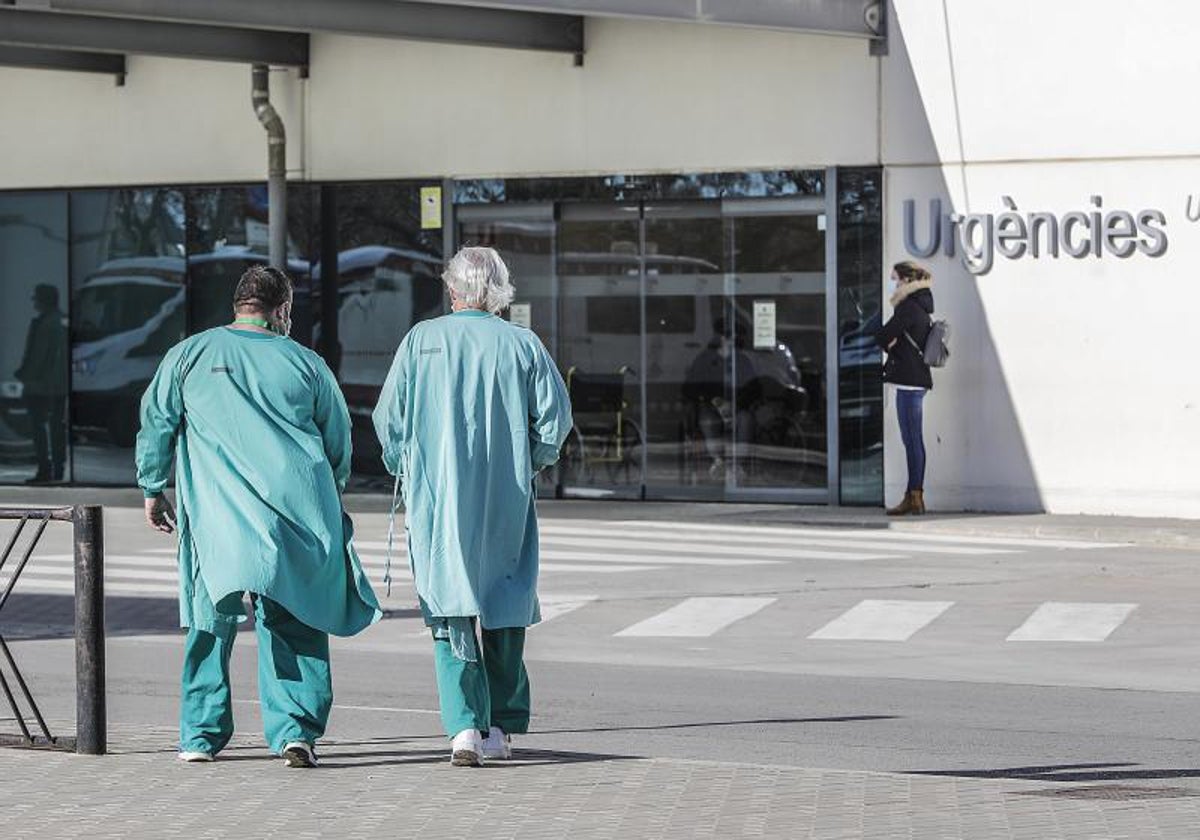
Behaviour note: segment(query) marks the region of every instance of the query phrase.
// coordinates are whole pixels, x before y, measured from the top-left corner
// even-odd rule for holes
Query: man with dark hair
[[[37,465],[36,474],[25,482],[30,484],[63,481],[66,445],[65,413],[67,386],[67,333],[64,323],[64,315],[59,307],[59,292],[56,286],[38,283],[33,292],[34,316],[28,330],[23,358],[14,376],[23,384],[23,394],[31,424],[31,433]]]
[[[324,732],[333,699],[327,634],[354,635],[382,616],[352,545],[352,527],[339,498],[350,473],[351,445],[349,412],[332,373],[317,354],[289,339],[293,285],[284,271],[257,265],[244,273],[234,293],[234,323],[191,336],[168,352],[142,400],[136,462],[149,525],[169,534],[178,526],[181,624],[188,629],[182,680],[180,759],[210,762],[227,743],[233,730],[228,664],[238,622],[246,619],[242,593],[249,593],[256,619],[262,716],[269,746],[293,768],[315,765],[314,743]],[[178,516],[163,493],[175,460]]]

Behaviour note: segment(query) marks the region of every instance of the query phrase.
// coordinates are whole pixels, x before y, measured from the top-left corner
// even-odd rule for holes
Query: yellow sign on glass
[[[421,229],[438,229],[442,227],[442,189],[439,185],[430,187],[422,187],[420,191],[421,219]]]

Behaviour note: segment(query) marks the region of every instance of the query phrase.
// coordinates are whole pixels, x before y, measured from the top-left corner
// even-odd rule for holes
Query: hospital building
[[[1180,0],[1009,0],[524,0],[517,2],[354,0],[7,0],[0,7],[0,484],[48,479],[84,486],[133,486],[138,402],[164,352],[185,336],[229,321],[232,288],[246,267],[270,260],[272,209],[287,209],[280,247],[296,286],[293,338],[317,348],[338,376],[354,422],[354,490],[390,492],[369,418],[397,345],[413,324],[449,310],[440,271],[458,246],[493,245],[509,263],[518,295],[503,317],[536,332],[553,355],[569,388],[576,422],[557,468],[539,479],[543,497],[762,502],[873,507],[896,501],[905,481],[905,458],[874,335],[891,310],[884,288],[893,263],[913,258],[932,269],[937,316],[951,324],[950,359],[925,402],[926,498],[932,509],[1200,517],[1200,374],[1190,320],[1200,308],[1200,111],[1195,109],[1200,6]],[[271,139],[287,189],[268,188]]]

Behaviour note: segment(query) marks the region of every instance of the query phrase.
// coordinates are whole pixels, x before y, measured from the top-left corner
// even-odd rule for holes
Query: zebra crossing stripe
[[[642,528],[660,532],[675,531],[681,535],[695,536],[698,531],[763,537],[766,533],[782,539],[820,538],[861,540],[908,543],[912,542],[972,545],[1074,549],[1125,548],[1128,544],[1033,537],[1026,538],[1006,537],[961,536],[944,533],[930,533],[914,530],[876,529],[864,528],[838,531],[831,528],[794,528],[769,525],[757,526],[625,520],[610,525],[630,533]]]
[[[1107,639],[1129,616],[1139,606],[1134,603],[1086,603],[1046,602],[1038,607],[1023,624],[1007,637],[1007,641],[1022,642],[1101,642]]]
[[[74,581],[65,577],[45,577],[41,575],[25,572],[17,585],[19,590],[38,592],[74,592]],[[156,595],[173,598],[177,598],[179,593],[178,586],[163,584],[131,582],[123,582],[106,587],[108,595],[121,594]]]
[[[754,614],[775,602],[776,598],[750,597],[694,597],[686,600],[665,611],[624,629],[614,635],[622,637],[707,637],[742,619]]]
[[[906,641],[940,616],[955,603],[948,601],[868,600],[861,602],[809,636],[809,640],[894,641]]]
[[[691,555],[684,556],[636,554],[622,552],[580,551],[550,551],[543,549],[539,552],[541,558],[551,560],[586,561],[605,563],[619,563],[631,561],[642,563],[664,565],[692,565],[737,566],[775,564],[782,562],[777,560],[715,557],[703,557]]]
[[[721,545],[710,542],[695,542],[677,541],[670,544],[652,547],[677,555],[685,555],[723,557],[732,552],[743,557],[755,557],[787,559],[882,559],[880,555],[866,555],[833,551],[812,551],[800,544],[794,547],[786,546],[757,546],[750,548]],[[541,541],[547,551],[556,551],[559,547],[643,551],[651,547],[644,541],[636,538],[554,537]]]
[[[798,537],[792,532],[778,533],[778,529],[763,528],[752,534],[732,533],[720,534],[715,532],[706,543],[712,550],[755,552],[751,547],[760,545],[777,548],[829,548],[889,551],[911,554],[917,548],[907,542],[882,540],[865,531],[842,534],[831,531],[817,531],[811,536]],[[623,529],[620,537],[613,537],[613,529],[539,526],[542,546],[563,543],[576,537],[595,536],[594,545],[613,539],[635,539],[643,549],[648,550],[661,546],[665,550],[674,546],[681,537],[695,538],[697,534],[681,527],[677,530],[654,530]],[[947,545],[928,543],[920,546],[919,550],[924,553],[976,555],[1015,553],[1014,549],[996,547]]]
[[[542,624],[572,612],[595,601],[598,597],[594,595],[576,596],[569,596],[547,595],[539,598]]]

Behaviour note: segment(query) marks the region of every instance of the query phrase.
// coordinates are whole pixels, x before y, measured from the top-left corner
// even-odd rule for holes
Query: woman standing
[[[932,275],[926,268],[914,262],[906,261],[895,264],[889,282],[893,315],[882,327],[876,339],[887,355],[883,376],[884,382],[894,386],[901,436],[906,450],[908,479],[906,494],[900,504],[887,510],[889,516],[920,515],[925,513],[925,502],[923,497],[926,457],[923,435],[923,403],[926,393],[933,388],[930,366],[925,362],[923,350],[932,326],[931,318],[934,308]]]

